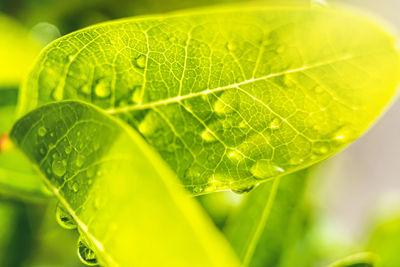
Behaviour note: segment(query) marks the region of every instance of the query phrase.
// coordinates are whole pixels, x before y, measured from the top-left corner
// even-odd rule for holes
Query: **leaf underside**
[[[220,190],[245,188],[262,181],[307,167],[331,155],[344,147],[366,130],[394,95],[399,79],[399,56],[392,37],[367,19],[337,10],[325,8],[232,8],[196,11],[191,13],[129,19],[106,23],[80,30],[55,41],[44,50],[23,88],[19,109],[20,115],[43,104],[64,99],[77,99],[95,104],[110,114],[122,119],[141,134],[149,144],[153,146],[191,192],[201,194]]]

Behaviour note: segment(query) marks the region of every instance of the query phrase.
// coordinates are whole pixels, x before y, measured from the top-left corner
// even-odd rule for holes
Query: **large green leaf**
[[[245,266],[263,267],[283,266],[285,258],[303,235],[307,226],[307,213],[304,208],[303,194],[309,172],[307,169],[275,180],[261,185],[252,191],[244,200],[236,213],[232,214],[225,227],[226,234],[237,254]],[[296,262],[297,266],[301,266],[301,259],[297,258]],[[308,255],[302,255],[304,259]]]
[[[171,167],[189,190],[198,194],[231,188],[236,189],[245,188],[264,180],[292,172],[316,163],[343,148],[367,129],[393,96],[399,81],[399,56],[392,37],[368,19],[337,10],[325,8],[305,8],[231,7],[157,16],[128,19],[93,26],[68,35],[52,43],[41,55],[23,88],[20,103],[20,115],[51,100],[78,99],[96,104],[110,114],[121,118],[141,133]]]
[[[98,109],[83,103],[66,101],[47,105],[33,111],[17,122],[11,133],[14,142],[19,146],[45,177],[45,181],[60,201],[61,205],[68,213],[59,210],[58,214],[60,222],[67,228],[72,228],[74,220],[83,238],[79,245],[81,257],[90,263],[94,263],[93,249],[102,264],[109,266],[238,266],[235,256],[222,236],[202,212],[196,202],[187,195],[173,173],[161,159],[145,142],[141,136],[118,120],[114,119]],[[69,213],[73,217],[68,219]]]

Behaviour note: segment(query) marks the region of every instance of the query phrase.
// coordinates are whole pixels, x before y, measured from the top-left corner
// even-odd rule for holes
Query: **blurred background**
[[[307,236],[314,240],[306,244],[316,250],[314,259],[304,266],[322,266],[326,263],[354,252],[366,250],[381,250],[390,260],[386,266],[393,267],[400,266],[399,256],[389,255],[391,250],[399,251],[400,245],[400,102],[397,101],[374,127],[360,139],[345,150],[311,170],[306,187],[306,199],[311,221]],[[227,3],[240,2],[244,5],[249,2],[244,0],[84,0],[59,1],[55,0],[0,0],[0,46],[0,57],[5,58],[9,53],[19,54],[19,59],[4,60],[2,64],[13,64],[21,66],[19,70],[28,69],[34,57],[40,49],[53,40],[70,32],[92,24],[113,19],[144,14],[161,13],[182,9]],[[77,232],[64,230],[58,226],[55,219],[56,201],[50,198],[40,198],[35,196],[23,198],[3,192],[0,178],[0,267],[17,266],[83,266],[76,255],[76,240],[78,236]],[[400,0],[337,0],[315,1],[287,0],[284,4],[297,3],[319,5],[346,5],[368,13],[389,24],[395,31],[400,32]],[[238,209],[242,200],[247,195],[239,195],[229,192],[224,192],[198,198],[220,228],[233,210]],[[10,47],[10,39],[2,38],[18,28],[19,32],[24,32],[34,48],[28,53],[26,47]],[[16,90],[21,79],[20,74],[13,73],[6,79],[0,78],[0,86],[10,91],[11,97],[16,99]],[[0,109],[2,132],[10,127],[11,122],[5,117],[13,111],[13,107]],[[269,4],[281,4],[283,1],[264,1]],[[392,241],[388,244],[382,241],[390,237]],[[2,164],[0,159],[0,176]]]

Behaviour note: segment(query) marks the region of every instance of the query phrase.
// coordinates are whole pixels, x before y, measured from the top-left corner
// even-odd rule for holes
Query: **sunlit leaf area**
[[[85,266],[160,267],[400,267],[400,103],[396,101],[400,82],[399,18],[400,4],[397,0],[185,0],[68,0],[2,0],[0,7],[0,267],[81,267]]]

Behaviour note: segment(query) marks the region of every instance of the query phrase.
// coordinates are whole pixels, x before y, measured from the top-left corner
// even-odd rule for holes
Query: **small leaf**
[[[122,119],[139,132],[170,166],[189,190],[198,195],[220,190],[248,187],[265,180],[297,171],[329,157],[346,146],[363,133],[371,125],[394,95],[400,79],[400,63],[393,37],[369,20],[343,11],[327,8],[277,8],[256,6],[206,9],[186,13],[120,20],[90,27],[58,39],[44,50],[23,87],[19,110],[21,115],[42,104],[63,99],[77,99],[97,105],[110,114]]]
[[[378,266],[378,259],[377,255],[374,254],[369,252],[362,252],[360,253],[354,254],[339,260],[329,265],[328,267],[374,267]]]
[[[238,211],[232,214],[225,226],[224,231],[244,266],[260,267],[267,266],[281,266],[288,251],[294,246],[300,237],[306,223],[302,198],[307,179],[309,175],[308,169],[260,185],[252,191],[244,200],[239,207]],[[296,262],[300,266],[301,262]]]
[[[146,144],[142,137],[117,119],[112,118],[93,106],[79,102],[67,101],[46,105],[31,112],[18,121],[11,132],[12,139],[42,173],[45,181],[75,222],[82,237],[79,243],[79,253],[84,262],[91,263],[98,261],[102,265],[113,266],[238,266],[234,254],[227,243],[205,215],[197,204],[180,186],[179,181],[157,154]],[[46,128],[48,136],[44,137],[39,134],[41,127]],[[46,154],[39,153],[40,148],[45,148]]]

